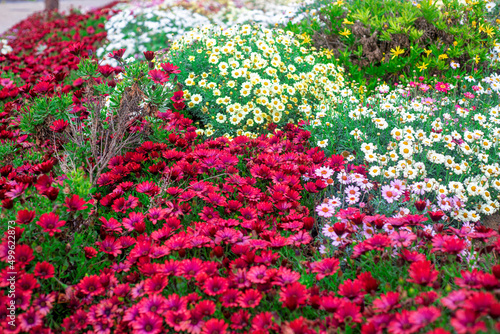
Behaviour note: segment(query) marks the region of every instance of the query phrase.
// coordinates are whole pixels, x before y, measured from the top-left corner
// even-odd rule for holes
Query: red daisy
[[[67,207],[67,211],[69,212],[73,212],[87,209],[87,206],[84,205],[88,203],[77,195],[75,194],[70,197],[65,198],[65,202],[64,206]]]
[[[61,232],[61,230],[57,228],[64,226],[66,222],[67,221],[61,221],[59,220],[59,216],[52,212],[48,213],[46,213],[42,215],[37,223],[42,228],[44,232],[49,233],[50,236],[52,236],[57,232]]]
[[[202,332],[202,334],[225,334],[228,326],[223,320],[217,319],[214,318],[207,321],[204,325]]]
[[[48,262],[44,261],[45,262],[39,262],[36,264],[34,274],[38,277],[43,279],[47,279],[53,277],[54,277],[55,269],[54,271],[54,266]]]
[[[327,258],[320,261],[311,264],[313,269],[312,270],[313,273],[317,273],[316,278],[318,280],[320,280],[324,278],[324,277],[331,276],[335,274],[339,268],[339,260],[335,258]]]
[[[132,324],[133,329],[135,330],[134,333],[139,334],[158,334],[164,332],[163,323],[163,318],[153,313],[145,313],[139,315],[138,318],[133,321]]]

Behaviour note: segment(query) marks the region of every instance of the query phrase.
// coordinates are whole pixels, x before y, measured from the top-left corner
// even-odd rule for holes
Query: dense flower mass
[[[142,53],[105,43],[104,18],[121,10],[98,9],[87,13],[34,15],[37,25],[23,21],[7,34],[9,50],[0,56],[0,290],[0,333],[138,334],[311,333],[491,333],[500,331],[500,231],[498,223],[499,166],[498,143],[499,75],[469,75],[456,87],[443,77],[430,85],[423,77],[393,88],[380,82],[375,95],[363,95],[363,87],[346,81],[350,75],[306,45],[306,37],[250,24],[231,28],[197,28],[172,44],[170,52],[146,48]],[[198,10],[192,1],[153,3],[167,11],[170,5],[211,18],[237,12],[228,1],[198,0]],[[97,46],[106,51],[110,65],[93,55]],[[240,12],[266,7],[257,1]],[[136,19],[154,25],[138,11]]]
[[[335,100],[343,84],[342,69],[330,64],[323,63],[310,48],[303,47],[293,33],[286,33],[282,30],[272,30],[258,26],[244,25],[223,30],[219,27],[209,26],[194,30],[173,43],[167,56],[170,61],[184,62],[189,70],[179,76],[185,86],[185,94],[188,110],[202,120],[205,126],[204,132],[207,136],[222,135],[230,137],[243,134],[255,138],[266,130],[268,124],[283,125],[290,121],[296,122],[301,119],[306,119],[314,112],[315,104],[323,99]],[[202,72],[195,74],[194,70]]]

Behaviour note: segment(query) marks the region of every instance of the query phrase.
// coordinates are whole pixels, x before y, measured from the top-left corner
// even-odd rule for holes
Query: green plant
[[[383,1],[371,0],[366,1],[356,0],[344,4],[341,0],[322,7],[315,16],[311,16],[298,23],[288,23],[286,29],[294,32],[307,34],[315,47],[322,49],[322,53],[344,67],[352,80],[367,85],[370,91],[376,86],[378,79],[388,82],[401,82],[420,76],[430,79],[436,77],[440,79],[446,78],[447,82],[456,82],[457,77],[461,77],[474,70],[484,70],[490,68],[498,68],[498,62],[487,54],[494,48],[499,31],[495,21],[490,18],[486,1],[460,3],[456,0],[444,1],[441,5],[430,1],[412,2],[397,0],[389,0]]]

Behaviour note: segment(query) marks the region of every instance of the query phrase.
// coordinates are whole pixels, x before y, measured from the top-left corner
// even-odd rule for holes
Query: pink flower
[[[149,74],[151,78],[155,83],[162,84],[169,81],[168,75],[163,72],[164,71],[158,70],[151,70],[150,69]]]
[[[64,226],[66,222],[67,221],[59,221],[59,216],[54,213],[50,212],[51,213],[46,213],[42,215],[37,223],[40,227],[42,227],[44,232],[49,233],[50,236],[52,236],[57,232],[61,232],[61,230],[57,228]]]
[[[316,207],[316,212],[317,212],[319,216],[327,218],[329,218],[333,216],[335,212],[335,208],[326,203],[323,203]]]
[[[77,195],[75,194],[70,197],[66,198],[64,206],[67,207],[67,211],[70,212],[78,211],[87,209],[87,206],[83,206],[88,203]]]
[[[382,193],[382,197],[389,203],[393,203],[394,201],[398,200],[401,195],[400,191],[396,188],[392,186],[388,185],[384,185],[386,186],[382,186],[381,193]]]
[[[448,83],[438,82],[435,87],[435,88],[437,91],[447,93],[450,89],[450,85]]]

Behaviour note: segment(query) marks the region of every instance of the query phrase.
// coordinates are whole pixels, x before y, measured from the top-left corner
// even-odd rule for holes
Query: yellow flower
[[[428,65],[430,64],[428,63],[423,62],[422,65],[418,66],[416,67],[418,67],[420,71],[426,70]]]
[[[355,23],[350,21],[346,18],[344,18],[343,24],[353,24]]]
[[[489,37],[491,38],[492,37],[496,34],[495,33],[493,30],[493,27],[487,27],[483,29],[485,30],[484,31],[488,36]]]
[[[303,40],[302,43],[303,44],[310,43],[311,41],[311,39],[309,35],[305,35]]]
[[[438,56],[438,59],[441,60],[447,59],[449,57],[445,54],[442,54]]]
[[[393,59],[398,56],[404,53],[406,51],[403,49],[401,49],[398,45],[395,50],[394,48],[389,51],[393,54],[393,55],[391,59]]]
[[[351,33],[348,29],[344,28],[344,31],[338,33],[341,35],[345,36],[349,36]]]
[[[477,56],[476,54],[475,59],[476,64],[478,64],[480,60],[480,58],[478,54]]]
[[[425,54],[426,52],[427,58],[432,52],[432,50],[430,50],[424,49]]]

